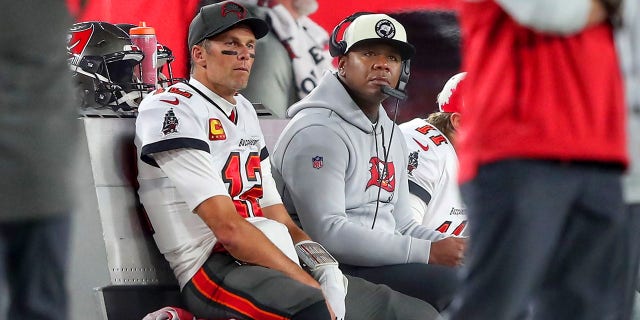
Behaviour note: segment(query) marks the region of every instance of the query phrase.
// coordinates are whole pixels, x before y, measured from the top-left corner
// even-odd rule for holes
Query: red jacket
[[[544,34],[520,25],[492,1],[464,2],[460,16],[463,41],[463,70],[468,72],[463,88],[465,103],[463,109],[464,117],[459,135],[460,181],[464,182],[474,177],[478,166],[491,162],[512,158],[529,158],[568,161],[591,161],[617,163],[626,166],[623,86],[613,41],[612,28],[608,23],[602,23],[571,36]]]

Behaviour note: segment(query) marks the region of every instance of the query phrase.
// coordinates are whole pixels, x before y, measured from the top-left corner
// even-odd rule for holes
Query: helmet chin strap
[[[122,104],[125,104],[133,108],[138,108],[138,104],[134,100],[139,98],[142,99],[147,94],[140,92],[142,91],[132,91],[123,95],[112,103],[109,105],[113,105],[118,106]]]
[[[74,72],[85,75],[89,77],[91,77],[100,81],[108,83],[109,81],[107,78],[101,75],[96,73],[92,73],[84,71],[83,69],[77,66],[70,65],[70,69]]]

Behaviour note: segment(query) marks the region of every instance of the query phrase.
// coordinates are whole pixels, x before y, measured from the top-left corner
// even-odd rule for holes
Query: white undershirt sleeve
[[[578,32],[586,26],[591,6],[591,0],[495,0],[511,17],[519,23],[527,27],[542,32],[567,35]]]
[[[410,207],[413,219],[417,221],[418,223],[422,224],[427,210],[427,204],[419,197],[413,194],[409,193],[408,201],[409,203],[409,207]]]
[[[153,158],[171,181],[187,204],[192,213],[198,205],[205,200],[213,196],[220,195],[224,195],[229,196],[228,191],[218,171],[214,169],[210,156],[207,152],[201,150],[181,148],[152,154]]]
[[[263,198],[259,200],[260,207],[264,208],[273,205],[282,203],[281,197],[277,190],[275,181],[272,176],[271,170],[271,166],[269,156],[267,158],[261,161],[262,183],[263,191]]]

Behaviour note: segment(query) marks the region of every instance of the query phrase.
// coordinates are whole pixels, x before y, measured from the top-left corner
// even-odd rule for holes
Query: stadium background
[[[417,49],[416,57],[412,60],[411,77],[408,88],[409,96],[407,101],[401,102],[397,118],[399,123],[417,116],[423,116],[437,109],[435,101],[436,96],[448,78],[459,71],[460,63],[459,47],[460,37],[456,14],[456,0],[433,0],[389,1],[380,0],[352,1],[319,0],[319,10],[310,17],[322,26],[330,33],[335,25],[348,15],[358,11],[365,11],[389,14],[405,25],[409,40]],[[88,21],[95,20],[116,23],[130,23],[137,24],[142,21],[155,28],[159,41],[173,50],[176,61],[172,64],[175,76],[186,77],[188,72],[188,56],[185,43],[188,25],[200,4],[207,1],[195,0],[68,0],[68,4],[77,21]],[[391,111],[393,99],[389,99],[385,104],[386,110]]]

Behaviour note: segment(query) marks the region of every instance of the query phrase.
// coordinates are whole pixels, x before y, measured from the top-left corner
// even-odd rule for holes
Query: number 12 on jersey
[[[241,156],[240,152],[231,152],[222,170],[222,178],[225,183],[228,183],[228,190],[238,213],[243,217],[263,216],[258,200],[262,198],[263,192],[261,181],[262,180],[259,154],[256,152],[250,152],[243,166]]]

